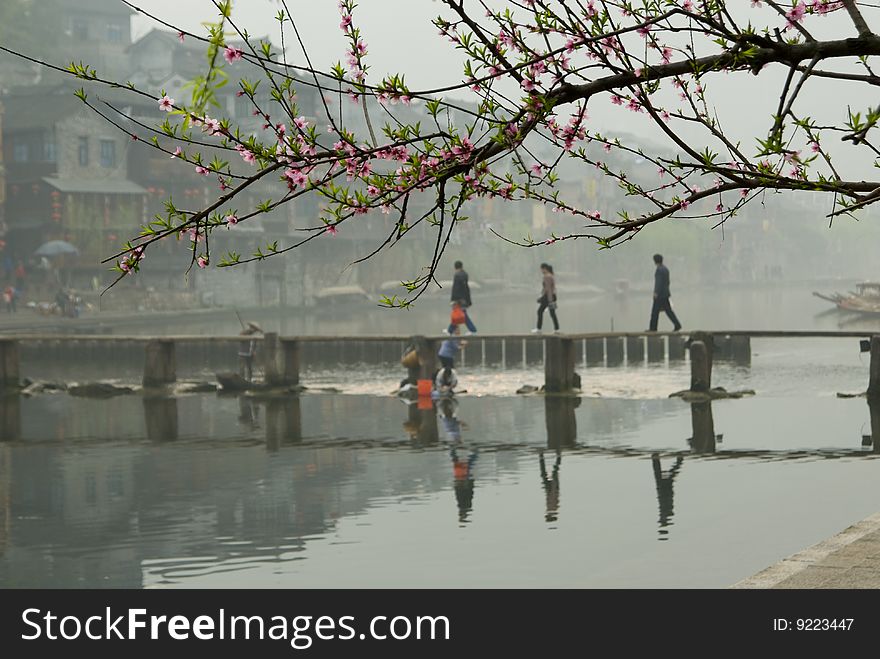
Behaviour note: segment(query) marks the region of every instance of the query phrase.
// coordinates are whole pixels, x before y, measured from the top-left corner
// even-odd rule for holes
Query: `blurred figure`
[[[471,450],[466,459],[461,459],[458,453],[459,446],[454,446],[450,451],[453,467],[454,484],[453,485],[459,513],[459,522],[463,524],[468,522],[468,518],[473,506],[474,485],[473,472],[473,466],[478,456],[476,449]]]
[[[14,272],[15,278],[15,288],[20,292],[25,290],[25,286],[27,274],[23,261],[19,260],[17,264]]]
[[[3,294],[3,300],[8,313],[16,313],[16,304],[17,292],[16,288],[11,285],[5,287]]]
[[[654,332],[657,331],[659,316],[660,311],[664,311],[673,325],[673,331],[679,331],[682,326],[670,305],[670,276],[668,268],[663,263],[663,258],[661,254],[656,254],[652,257],[655,264],[655,280],[653,296],[653,302],[648,331]]]
[[[240,413],[238,419],[240,423],[249,429],[253,430],[259,428],[259,407],[254,404],[253,400],[245,396],[239,396],[239,409]]]
[[[454,266],[454,272],[451,295],[451,305],[460,307],[464,315],[464,323],[467,327],[470,334],[476,333],[477,329],[468,314],[467,310],[472,304],[470,291],[468,274],[463,268],[462,261],[455,261]],[[456,323],[450,323],[445,333],[452,334],[456,328]]]
[[[546,263],[541,263],[540,269],[543,276],[542,283],[542,292],[537,301],[539,305],[537,313],[537,323],[533,333],[540,333],[542,330],[544,309],[548,310],[556,332],[559,332],[559,324],[556,313],[557,301],[555,278],[552,266]]]
[[[666,472],[662,470],[658,453],[653,453],[652,458],[652,463],[658,500],[659,512],[659,530],[660,540],[666,540],[668,533],[667,527],[671,525],[674,501],[673,494],[673,482],[683,463],[683,458],[677,455],[674,466]]]
[[[467,342],[460,340],[460,325],[454,325],[451,338],[444,340],[438,352],[438,357],[441,364],[444,369],[453,369],[454,365],[454,359]]]
[[[257,323],[249,322],[245,328],[239,333],[243,338],[239,343],[239,349],[238,353],[240,370],[240,374],[242,378],[249,382],[253,380],[253,368],[257,347],[257,342],[253,335],[264,333]]]
[[[454,396],[456,387],[458,386],[458,379],[455,371],[451,368],[444,367],[437,372],[434,383],[434,392],[436,396],[441,398]]]
[[[560,485],[559,472],[561,461],[561,452],[557,449],[555,460],[552,471],[552,476],[548,478],[543,449],[539,453],[539,459],[542,483],[543,488],[545,492],[546,504],[545,520],[548,522],[555,522],[558,518],[558,511],[560,503]]]
[[[446,398],[441,400],[438,405],[438,412],[445,431],[452,443],[459,443],[461,440],[461,435],[464,424],[458,419],[457,414],[458,402],[453,398]]]

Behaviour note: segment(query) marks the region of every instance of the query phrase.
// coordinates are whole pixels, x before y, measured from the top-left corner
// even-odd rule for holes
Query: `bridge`
[[[880,334],[864,331],[713,330],[684,332],[622,332],[531,334],[483,334],[461,337],[467,343],[457,363],[461,366],[477,364],[506,366],[520,363],[525,366],[544,364],[544,391],[552,393],[578,389],[577,367],[629,365],[690,359],[692,391],[704,391],[711,387],[712,361],[728,359],[741,363],[751,362],[751,338],[788,339],[811,338],[860,339],[860,351],[871,353],[868,393],[880,395]],[[126,346],[125,355],[131,360],[142,360],[144,388],[162,387],[177,382],[178,361],[193,355],[214,355],[228,364],[229,355],[235,355],[241,336],[166,336],[29,334],[0,336],[0,391],[13,392],[20,387],[22,350],[59,360],[86,353],[92,362],[107,363],[107,377],[118,377],[119,360],[100,356],[98,349],[109,345]],[[299,386],[302,363],[347,364],[363,363],[397,365],[406,348],[417,350],[418,366],[407,370],[411,379],[429,379],[437,369],[437,349],[446,336],[363,335],[353,336],[283,336],[270,332],[261,337],[250,337],[262,342],[260,353],[267,387],[289,388]]]

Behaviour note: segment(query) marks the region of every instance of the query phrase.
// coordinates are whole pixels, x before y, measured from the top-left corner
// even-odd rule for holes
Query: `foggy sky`
[[[360,27],[368,47],[369,80],[377,81],[386,73],[403,73],[411,89],[426,89],[457,83],[462,79],[462,56],[449,41],[439,35],[430,20],[438,15],[450,15],[444,6],[434,0],[360,0],[355,11],[355,24]],[[755,144],[755,137],[767,134],[786,72],[781,66],[755,77],[746,73],[712,75],[708,77],[709,97],[725,131],[743,144],[748,153]],[[339,11],[335,0],[304,1],[288,0],[287,5],[297,22],[313,65],[324,70],[344,57],[346,41],[339,27]],[[801,93],[797,106],[819,122],[838,124],[845,118],[848,104],[855,111],[862,111],[876,102],[871,86],[812,78]],[[608,94],[590,100],[591,127],[610,134],[632,133],[652,143],[669,144],[649,118],[610,105]],[[139,6],[162,19],[198,34],[205,33],[200,21],[215,19],[216,12],[210,0],[134,0]],[[253,36],[270,36],[275,44],[280,43],[279,26],[275,14],[283,7],[278,0],[237,0],[234,17]],[[872,158],[865,150],[835,143],[826,146],[837,160],[836,165],[843,178],[873,178]],[[856,35],[844,11],[827,17],[808,17],[806,24],[819,38],[830,35],[837,38]],[[783,25],[782,21],[767,10],[755,12],[744,1],[730,5],[758,25]],[[134,38],[140,37],[154,23],[138,15],[134,20]],[[287,40],[287,53],[293,63],[306,64],[301,49]],[[678,129],[701,146],[707,142],[684,125]],[[503,0],[488,0],[487,5],[495,7],[511,6]],[[880,20],[879,12],[863,9],[867,18]],[[482,10],[476,9],[478,18],[482,18]]]

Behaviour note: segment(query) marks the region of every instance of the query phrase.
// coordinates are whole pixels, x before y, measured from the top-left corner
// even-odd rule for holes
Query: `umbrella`
[[[79,252],[78,248],[68,242],[60,240],[55,240],[44,243],[33,253],[38,256],[53,256],[65,254],[78,254]]]

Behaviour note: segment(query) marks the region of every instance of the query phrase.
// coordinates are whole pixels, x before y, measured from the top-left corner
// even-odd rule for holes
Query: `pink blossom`
[[[689,207],[690,203],[688,200],[682,200],[680,203],[680,209],[685,210]]]
[[[208,258],[202,255],[200,255],[197,259],[197,261],[198,267],[204,269],[208,264]]]
[[[256,158],[255,154],[250,151],[244,148],[241,152],[241,156],[246,163],[252,164],[255,162]]]
[[[308,126],[308,122],[304,116],[301,116],[294,119],[294,123],[296,127],[300,130],[305,130]]]
[[[219,120],[207,117],[206,118],[203,123],[203,130],[207,131],[212,136],[222,132],[221,124]]]
[[[811,141],[810,146],[812,152],[817,153],[820,151],[820,147],[818,143],[816,142],[812,142]]]
[[[239,220],[235,214],[231,213],[225,217],[225,221],[228,228],[237,224]]]
[[[179,41],[182,43],[184,42],[186,36],[184,32],[180,31],[179,31],[177,36]]]
[[[181,156],[183,152],[180,146],[177,146],[171,156],[172,159]]]
[[[722,212],[723,210],[723,205],[720,203],[718,203],[715,208],[715,211],[718,212]]]
[[[196,173],[201,175],[206,176],[210,173],[208,169],[200,165],[197,165],[195,169]]]
[[[328,225],[327,227],[327,231],[330,235],[334,236],[337,235],[338,231],[335,225]]]
[[[284,176],[288,182],[288,187],[292,189],[297,186],[301,187],[305,187],[305,185],[308,181],[308,177],[302,170],[294,168],[289,168],[284,171]]]
[[[232,46],[227,46],[223,52],[223,56],[227,63],[231,64],[241,59],[243,55],[243,51],[242,50]]]
[[[611,150],[611,145],[608,143],[607,143],[603,145],[603,148],[605,152],[610,152]]]
[[[791,27],[796,23],[802,20],[806,12],[806,4],[801,0],[799,0],[795,6],[785,14],[788,20],[788,26]]]
[[[164,95],[158,102],[160,111],[169,112],[173,111],[173,107],[175,100],[166,95]]]

